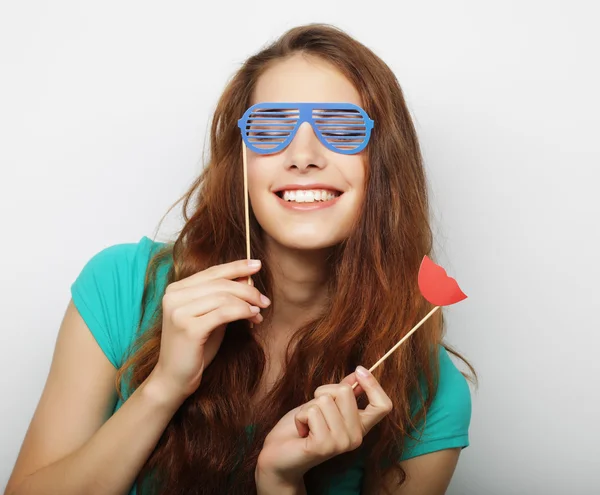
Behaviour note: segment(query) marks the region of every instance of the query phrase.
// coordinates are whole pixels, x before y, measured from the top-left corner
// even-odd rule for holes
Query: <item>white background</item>
[[[153,235],[160,218],[200,171],[207,124],[223,85],[248,55],[289,27],[311,21],[335,23],[374,50],[393,68],[403,86],[421,138],[435,209],[436,250],[451,275],[456,276],[470,299],[448,310],[448,339],[471,360],[480,374],[480,388],[474,392],[471,446],[463,452],[449,494],[600,494],[599,252],[600,125],[597,2],[540,1],[250,2],[206,2],[104,1],[22,1],[0,2],[0,212],[1,218],[0,283],[0,488],[5,485],[45,380],[59,324],[69,298],[70,285],[90,256],[106,246]],[[169,217],[161,234],[168,236],[179,226],[177,214]]]

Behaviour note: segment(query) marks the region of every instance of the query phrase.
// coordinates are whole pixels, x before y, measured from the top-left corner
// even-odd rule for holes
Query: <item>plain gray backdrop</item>
[[[600,494],[599,303],[599,135],[598,2],[589,1],[441,1],[297,2],[101,1],[0,1],[0,211],[2,228],[0,248],[0,300],[2,319],[0,330],[0,488],[5,485],[46,378],[59,325],[69,299],[69,287],[87,260],[102,248],[153,234],[160,218],[200,171],[207,125],[223,85],[246,57],[291,26],[316,21],[336,24],[373,49],[391,66],[402,84],[421,139],[432,196],[437,255],[450,274],[458,279],[469,299],[447,310],[448,340],[471,360],[480,375],[480,388],[473,392],[472,444],[463,453],[449,493],[457,495]],[[169,217],[160,235],[169,237],[181,223],[176,214]]]

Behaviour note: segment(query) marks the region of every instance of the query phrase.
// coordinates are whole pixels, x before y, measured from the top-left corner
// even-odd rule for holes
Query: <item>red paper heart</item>
[[[467,298],[458,285],[455,279],[448,276],[444,268],[436,264],[428,257],[424,255],[420,268],[418,278],[418,283],[421,293],[428,301],[436,306],[445,306],[457,303]]]

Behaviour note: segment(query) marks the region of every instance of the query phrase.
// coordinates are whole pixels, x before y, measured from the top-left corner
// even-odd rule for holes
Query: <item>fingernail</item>
[[[366,378],[370,376],[370,372],[365,368],[361,366],[358,366],[356,369],[356,374],[363,378]]]
[[[251,267],[258,267],[261,265],[261,261],[260,260],[256,260],[252,259],[250,260],[248,260],[248,266]]]
[[[256,306],[251,305],[250,308],[251,312],[255,314],[260,312],[260,308]]]
[[[271,304],[271,303],[270,299],[265,296],[261,294],[260,299],[263,304],[267,305]]]

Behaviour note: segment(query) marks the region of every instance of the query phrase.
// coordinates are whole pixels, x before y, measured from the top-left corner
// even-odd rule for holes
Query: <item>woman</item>
[[[469,388],[442,345],[442,319],[433,317],[372,375],[359,365],[368,368],[429,310],[416,285],[420,261],[431,249],[426,183],[417,138],[400,88],[390,69],[371,51],[341,31],[326,25],[297,27],[247,61],[227,86],[218,104],[212,124],[210,162],[184,198],[185,226],[174,243],[161,244],[144,237],[139,243],[112,246],[93,256],[73,285],[72,298],[61,326],[49,377],[7,488],[8,494],[117,494],[130,493],[193,494],[243,493],[276,494],[326,493],[330,494],[389,493],[412,495],[445,493],[462,448],[467,446],[471,406]],[[241,128],[247,149],[253,262],[243,259],[245,253]]]

